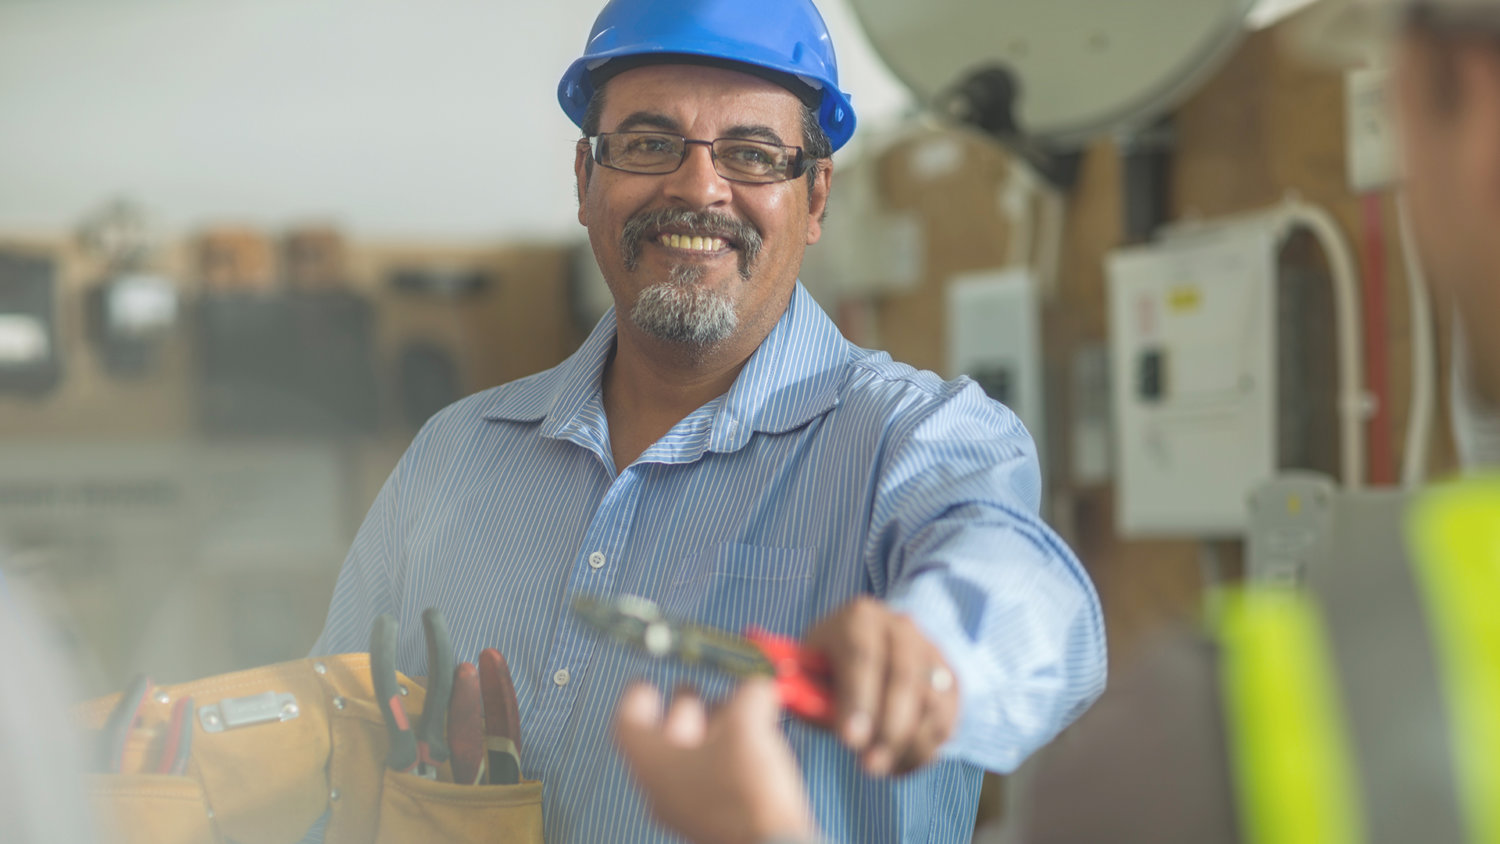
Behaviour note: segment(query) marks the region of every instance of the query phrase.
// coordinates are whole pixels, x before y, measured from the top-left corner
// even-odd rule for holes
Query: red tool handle
[[[194,703],[192,696],[177,699],[171,711],[166,734],[156,773],[180,776],[185,773],[193,734]]]
[[[796,640],[770,633],[757,627],[749,627],[744,637],[757,646],[773,666],[783,706],[799,718],[821,727],[829,728],[833,726],[836,709],[831,667],[823,654],[806,648]]]
[[[513,680],[503,655],[496,648],[486,648],[480,654],[478,667],[483,701],[489,783],[513,786],[521,781],[520,749],[521,745],[521,728],[517,696]]]
[[[455,783],[467,785],[482,784],[485,770],[485,740],[483,720],[483,706],[479,674],[475,664],[464,662],[455,667],[454,682],[447,723],[447,737],[451,752],[451,767]]]

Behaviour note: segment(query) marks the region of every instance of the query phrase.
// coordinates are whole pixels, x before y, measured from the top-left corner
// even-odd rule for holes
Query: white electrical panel
[[[1249,491],[1274,473],[1276,460],[1275,240],[1269,226],[1247,224],[1225,227],[1158,244],[1116,251],[1108,259],[1111,343],[1118,456],[1118,526],[1124,536],[1219,536],[1243,534],[1246,524],[1246,502]]]
[[[947,287],[947,322],[949,377],[965,374],[977,381],[988,394],[1016,413],[1036,441],[1039,457],[1045,461],[1044,434],[1044,398],[1040,360],[1041,339],[1037,282],[1027,269],[1019,268],[966,274],[955,277]]]

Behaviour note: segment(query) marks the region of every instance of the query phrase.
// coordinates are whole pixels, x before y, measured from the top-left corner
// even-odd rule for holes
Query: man
[[[825,26],[810,0],[615,0],[600,13],[583,56],[568,71],[558,91],[565,110],[583,129],[575,161],[579,213],[616,304],[575,354],[552,370],[469,397],[437,414],[420,432],[382,490],[351,548],[315,652],[363,650],[375,615],[390,611],[401,619],[400,669],[425,673],[418,614],[428,605],[445,611],[460,660],[497,646],[515,671],[524,733],[524,774],[543,781],[548,842],[660,839],[608,739],[610,716],[627,680],[643,676],[663,688],[690,682],[712,699],[729,688],[730,678],[645,660],[592,636],[566,609],[578,594],[634,594],[655,601],[667,614],[735,630],[754,625],[805,640],[830,657],[838,720],[831,731],[788,722],[787,738],[809,776],[813,813],[827,834],[848,841],[968,841],[983,769],[1008,770],[1080,713],[1103,687],[1104,643],[1098,601],[1078,561],[1037,516],[1040,480],[1033,443],[1017,419],[968,380],[947,383],[848,344],[796,280],[805,247],[817,241],[832,182],[831,153],[855,128]]]
[[[1500,704],[1500,639],[1493,624],[1495,595],[1500,595],[1500,482],[1493,477],[1435,488],[1420,498],[1406,533],[1414,560],[1390,567],[1374,558],[1332,562],[1345,570],[1344,581],[1308,595],[1267,588],[1233,597],[1212,642],[1191,631],[1164,635],[1039,767],[1011,841],[1042,842],[1317,842],[1500,841],[1500,735],[1493,727]],[[1433,287],[1452,298],[1469,337],[1466,384],[1476,398],[1500,397],[1500,334],[1485,324],[1500,312],[1500,23],[1500,0],[1387,0],[1326,5],[1321,49],[1378,21],[1396,36],[1395,95],[1415,235]],[[697,807],[707,794],[762,840],[816,840],[797,795],[780,784],[797,773],[775,743],[765,747],[768,714],[751,688],[703,723],[691,703],[673,706],[665,716],[649,689],[635,688],[620,700],[616,737],[663,822],[698,842],[728,841]],[[1386,684],[1359,699],[1335,689],[1372,668]],[[1374,615],[1361,629],[1376,632],[1362,641],[1339,640],[1338,629],[1358,614]],[[746,736],[759,738],[753,755],[743,747]],[[1406,671],[1425,659],[1425,671]]]
[[[1485,65],[1492,51],[1478,49],[1499,30],[1492,5],[1482,0],[1391,5],[1411,7],[1410,16],[1397,50],[1397,102],[1400,109],[1413,227],[1433,286],[1457,301],[1451,407],[1460,461],[1467,467],[1495,466],[1500,460],[1500,338],[1485,321],[1500,303],[1493,281],[1496,256],[1485,248],[1483,208],[1464,207],[1463,203],[1478,203],[1472,177],[1454,166],[1462,155],[1481,165],[1483,156],[1471,147],[1482,138],[1477,122],[1485,119],[1482,108],[1462,108],[1483,92]],[[1452,47],[1452,59],[1435,60],[1434,49]],[[1450,194],[1456,185],[1467,189]]]

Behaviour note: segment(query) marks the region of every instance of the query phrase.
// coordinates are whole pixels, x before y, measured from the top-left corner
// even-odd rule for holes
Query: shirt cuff
[[[982,649],[970,637],[946,588],[939,577],[920,577],[903,585],[886,600],[890,608],[909,617],[943,656],[955,678],[959,695],[958,721],[955,730],[939,751],[940,758],[959,758],[961,748],[983,746],[994,742],[989,734],[993,726],[983,723],[984,702],[994,700],[998,690],[993,685],[994,672],[987,666]],[[985,759],[985,766],[1004,765],[1006,760]],[[1008,771],[1020,763],[1019,758],[1003,768]]]

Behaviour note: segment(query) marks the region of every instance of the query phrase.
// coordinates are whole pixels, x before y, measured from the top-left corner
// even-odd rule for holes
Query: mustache
[[[747,222],[716,211],[699,212],[680,208],[663,208],[637,213],[629,218],[622,227],[621,246],[624,267],[633,272],[637,267],[642,246],[646,238],[668,227],[694,236],[717,237],[727,241],[739,250],[739,271],[741,276],[748,280],[750,267],[758,256],[763,244],[762,236],[756,227]]]

